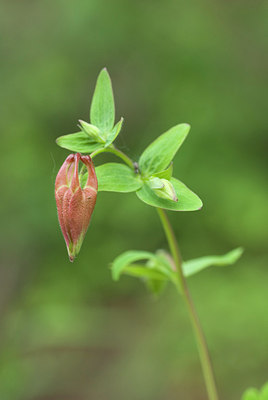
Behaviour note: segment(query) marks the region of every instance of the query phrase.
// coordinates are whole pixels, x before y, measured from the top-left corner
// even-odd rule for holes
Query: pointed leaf
[[[134,262],[142,260],[155,259],[155,255],[152,253],[144,251],[127,251],[118,256],[113,262],[112,265],[112,276],[115,281],[119,279],[122,272],[123,272],[125,268]]]
[[[120,132],[121,130],[124,119],[122,117],[120,120],[114,127],[110,133],[108,133],[106,142],[105,147],[108,147],[116,138]]]
[[[149,278],[154,280],[158,280],[162,281],[163,280],[167,280],[166,276],[160,272],[150,268],[142,266],[143,265],[135,265],[129,264],[124,267],[124,268],[122,272],[127,275],[134,277],[141,278]]]
[[[240,258],[243,252],[243,248],[238,248],[231,251],[224,255],[218,256],[208,256],[195,259],[187,261],[183,263],[183,267],[184,277],[188,277],[196,273],[201,271],[206,268],[213,266],[225,266],[233,264]]]
[[[158,178],[170,180],[172,176],[173,170],[173,162],[171,162],[168,168],[160,172],[156,173],[154,173],[153,177],[158,177]]]
[[[133,170],[127,166],[123,164],[117,163],[107,163],[95,168],[98,181],[98,191],[105,191],[120,192],[124,193],[136,191],[136,190],[140,189],[143,184],[139,176],[140,175],[135,174]],[[87,177],[87,174],[84,174],[82,182],[86,181]]]
[[[171,178],[170,182],[171,182],[175,190],[178,200],[177,202],[160,198],[153,191],[148,184],[144,184],[144,185],[137,193],[138,198],[147,204],[152,206],[166,209],[176,211],[192,211],[199,210],[202,206],[202,202],[198,196],[184,185],[184,184],[175,178]]]
[[[152,175],[161,171],[167,168],[185,139],[190,129],[190,125],[186,124],[180,124],[170,129],[159,137],[152,143],[148,146],[142,154],[139,161],[139,167],[143,175]]]
[[[95,125],[104,132],[112,130],[114,124],[115,116],[115,110],[113,93],[111,79],[105,67],[100,73],[98,77],[91,105],[90,114],[90,120],[93,125]]]
[[[61,147],[69,150],[74,152],[89,153],[90,153],[94,151],[103,147],[103,144],[97,142],[93,140],[84,132],[79,132],[77,133],[70,134],[62,136],[61,136],[56,139],[56,143]]]

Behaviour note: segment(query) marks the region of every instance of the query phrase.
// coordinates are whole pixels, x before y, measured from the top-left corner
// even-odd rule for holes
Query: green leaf
[[[122,272],[127,275],[134,277],[141,278],[147,278],[155,280],[167,280],[166,276],[160,272],[148,267],[137,265],[138,264],[132,265],[131,264],[125,266]]]
[[[155,259],[155,255],[152,253],[144,251],[127,251],[116,257],[112,264],[112,276],[115,281],[119,280],[121,274],[127,266],[128,266],[134,262],[138,261],[143,260]]]
[[[143,265],[134,264],[134,265],[130,264],[125,266],[121,273],[125,273],[123,274],[126,275],[133,277],[142,279],[146,286],[149,291],[155,295],[159,295],[162,292],[166,285],[168,280],[167,276],[159,271],[156,270],[152,268],[143,266]]]
[[[243,394],[242,399],[243,400],[259,400],[259,393],[257,389],[253,388],[250,388]]]
[[[61,147],[69,150],[74,152],[89,153],[93,152],[94,151],[103,147],[103,144],[99,143],[98,143],[90,138],[89,137],[85,132],[79,132],[77,133],[70,134],[62,136],[61,136],[56,139],[56,143]]]
[[[152,279],[148,278],[145,282],[146,285],[148,290],[156,296],[158,296],[162,293],[166,286],[167,282],[166,280]]]
[[[140,175],[135,174],[133,170],[127,166],[123,164],[117,163],[107,163],[95,168],[98,181],[98,191],[105,191],[120,192],[124,193],[136,191],[136,190],[140,189],[143,184],[139,176]],[[83,178],[83,182],[86,182],[87,174]]]
[[[243,248],[238,248],[231,251],[224,255],[218,256],[208,256],[195,259],[187,261],[183,263],[183,272],[185,277],[188,277],[196,273],[201,271],[206,268],[213,266],[227,266],[235,263],[241,256],[243,252]]]
[[[153,191],[148,184],[144,184],[144,185],[137,193],[138,198],[147,204],[152,206],[166,209],[176,211],[192,211],[199,210],[202,206],[202,202],[198,196],[184,185],[184,184],[175,178],[171,178],[170,182],[171,182],[175,190],[178,200],[177,202],[160,198]]]
[[[124,119],[122,117],[120,120],[114,127],[110,133],[108,133],[106,142],[105,147],[108,147],[116,138],[120,132],[121,130]]]
[[[170,180],[172,176],[173,170],[173,162],[171,162],[168,168],[164,170],[154,174],[154,175],[152,176],[157,177],[161,179],[165,179]]]
[[[176,268],[173,267],[172,262],[172,258],[166,251],[162,250],[158,250],[156,253],[156,259],[154,260],[150,260],[147,262],[147,266],[150,266],[156,270],[160,272],[170,280],[171,282],[176,283],[178,278]]]
[[[155,141],[148,146],[142,154],[139,161],[139,167],[143,175],[147,176],[152,175],[161,171],[167,168],[185,139],[190,129],[190,125],[186,124],[179,124],[169,130],[156,139]]]
[[[90,119],[91,123],[99,128],[104,132],[112,130],[114,124],[115,116],[115,110],[113,93],[111,79],[105,67],[100,73],[98,77],[91,105],[90,114]]]

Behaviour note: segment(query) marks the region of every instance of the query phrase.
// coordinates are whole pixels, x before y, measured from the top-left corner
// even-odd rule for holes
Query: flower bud
[[[55,185],[55,195],[59,222],[66,244],[70,261],[73,261],[75,257],[79,252],[85,236],[95,205],[96,201],[98,184],[93,163],[90,156],[83,156],[79,153],[68,155],[57,175]],[[81,187],[79,180],[79,160],[86,166],[88,173],[88,178],[84,187]]]
[[[99,128],[94,125],[88,123],[82,120],[79,120],[79,122],[83,131],[92,139],[100,143],[105,143],[105,139],[101,136],[101,132]]]
[[[163,179],[161,179],[161,181],[163,185],[163,187],[161,188],[154,189],[154,192],[158,197],[176,202],[178,201],[177,195],[175,190],[172,184],[169,180]]]

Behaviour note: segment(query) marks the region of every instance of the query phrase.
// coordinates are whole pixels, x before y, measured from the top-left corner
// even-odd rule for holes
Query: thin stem
[[[90,154],[90,156],[92,159],[99,154],[104,153],[102,152],[107,152],[107,148],[101,148],[97,150],[96,150]]]
[[[108,152],[113,154],[122,159],[130,168],[134,169],[134,164],[132,160],[124,153],[120,150],[115,147],[114,145],[110,145],[110,146],[106,148],[102,148],[95,151],[90,155],[91,157],[92,158],[99,154],[104,152]]]
[[[202,368],[209,400],[219,400],[213,369],[206,341],[200,322],[191,297],[186,280],[183,274],[182,263],[179,247],[169,220],[164,210],[160,208],[157,209],[164,230],[166,235],[170,250],[178,271],[178,280],[179,282],[178,287],[185,301],[189,315],[195,335],[200,358]]]

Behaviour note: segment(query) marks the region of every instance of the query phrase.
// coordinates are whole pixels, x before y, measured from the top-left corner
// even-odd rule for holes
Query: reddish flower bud
[[[78,153],[69,155],[58,172],[55,184],[55,193],[59,222],[66,244],[70,260],[73,261],[75,257],[79,252],[87,230],[95,205],[96,201],[98,184],[93,163],[90,156],[82,156]],[[88,178],[85,186],[82,188],[79,181],[79,161],[86,165],[88,173]]]

